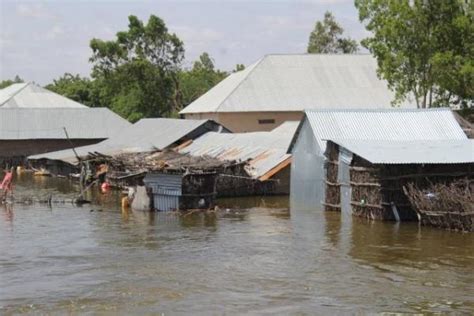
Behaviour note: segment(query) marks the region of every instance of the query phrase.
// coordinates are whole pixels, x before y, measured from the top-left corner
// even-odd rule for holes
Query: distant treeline
[[[388,81],[389,86],[395,93],[394,105],[407,98],[413,98],[420,108],[455,105],[465,109],[474,105],[474,1],[456,0],[430,1],[389,1],[355,0],[355,5],[359,12],[359,17],[371,35],[360,43],[348,37],[343,37],[344,31],[330,12],[326,12],[322,20],[316,22],[314,29],[310,34],[307,49],[307,53],[330,53],[334,54],[357,53],[360,46],[365,47],[377,59],[379,76]],[[49,89],[91,107],[107,107],[133,122],[145,117],[175,117],[178,112],[225,78],[230,73],[216,69],[212,58],[205,52],[188,68],[183,67],[185,44],[174,34],[169,32],[163,20],[152,14],[146,23],[133,16],[129,17],[128,30],[117,32],[115,40],[107,41],[93,38],[90,43],[92,69],[90,79],[67,73],[45,87]],[[18,76],[14,80],[0,81],[0,88],[22,81]],[[232,72],[244,70],[244,65],[238,64]]]

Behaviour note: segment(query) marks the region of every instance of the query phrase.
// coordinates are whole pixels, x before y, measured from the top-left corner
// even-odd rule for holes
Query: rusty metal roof
[[[269,132],[258,132],[227,134],[222,134],[210,132],[203,135],[195,140],[188,146],[180,150],[181,153],[188,153],[195,156],[209,156],[223,160],[248,161],[247,171],[252,177],[259,178],[292,156],[286,153],[286,151],[298,125],[298,122],[286,122]]]

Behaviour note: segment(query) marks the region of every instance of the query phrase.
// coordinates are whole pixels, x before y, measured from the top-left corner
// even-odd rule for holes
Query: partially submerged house
[[[210,131],[219,132],[228,132],[225,128],[215,122],[208,120],[190,120],[159,118],[151,118],[149,119],[143,119],[134,124],[120,130],[113,137],[94,145],[78,147],[74,151],[70,149],[36,155],[28,156],[29,161],[38,165],[42,165],[54,173],[63,173],[57,169],[63,166],[59,162],[72,166],[76,166],[79,162],[76,155],[86,160],[89,155],[98,155],[111,156],[120,154],[149,152],[158,150],[162,150],[173,147],[194,139]]]
[[[287,122],[270,132],[230,133],[223,133],[209,132],[194,140],[184,143],[176,148],[174,152],[160,153],[153,157],[155,161],[162,161],[163,167],[157,169],[152,166],[144,179],[145,184],[152,192],[155,209],[166,211],[179,209],[206,208],[212,208],[217,197],[284,194],[289,194],[289,187],[291,155],[287,153],[287,149],[298,125],[297,122]]]
[[[448,184],[459,180],[474,179],[474,139],[450,140],[401,141],[375,140],[334,139],[327,142],[326,150],[327,166],[325,209],[329,211],[341,211],[346,214],[373,219],[401,221],[406,220],[416,220],[425,215],[424,210],[415,209],[411,203],[406,191],[411,185],[418,190],[425,190],[437,183]],[[474,217],[474,214],[457,208],[452,215],[461,215],[453,221],[459,223],[463,215]],[[435,199],[441,198],[432,193],[428,193],[428,198]],[[467,190],[471,189],[467,183]],[[459,225],[455,222],[453,226]]]
[[[79,146],[94,144],[109,138],[131,124],[107,108],[90,108],[31,83],[12,84],[0,91],[0,164],[6,163],[11,164],[20,163],[28,156]]]
[[[303,54],[287,55],[267,55],[245,69],[230,75],[202,96],[183,109],[180,113],[185,119],[211,119],[224,125],[234,132],[269,131],[286,121],[301,121],[304,109],[368,109],[391,108],[394,94],[388,87],[386,81],[379,79],[376,72],[377,67],[376,60],[370,55]],[[417,108],[414,102],[406,101],[399,105],[403,108]]]
[[[290,199],[292,209],[323,210],[326,199],[326,179],[328,161],[325,156],[327,140],[357,140],[361,141],[404,142],[455,141],[462,141],[468,138],[459,125],[450,109],[444,108],[437,109],[384,109],[362,110],[310,110],[306,111],[288,151],[293,154],[291,176],[291,195]],[[338,159],[345,159],[345,155],[339,155]]]
[[[206,156],[219,159],[223,161],[233,161],[246,163],[242,165],[244,169],[239,178],[234,174],[220,176],[218,180],[218,195],[223,196],[233,196],[255,194],[289,194],[291,155],[286,152],[298,125],[298,122],[286,122],[270,132],[256,132],[228,134],[208,133],[198,138],[180,149],[180,153],[188,153],[194,156]],[[248,181],[243,181],[243,177],[248,177]]]

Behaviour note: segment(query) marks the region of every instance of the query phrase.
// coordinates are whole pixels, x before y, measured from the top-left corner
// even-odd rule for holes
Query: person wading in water
[[[5,201],[8,194],[8,193],[12,193],[13,189],[12,181],[13,179],[13,167],[9,170],[11,171],[7,171],[1,184],[0,185],[0,191],[1,189],[0,197],[0,201]]]

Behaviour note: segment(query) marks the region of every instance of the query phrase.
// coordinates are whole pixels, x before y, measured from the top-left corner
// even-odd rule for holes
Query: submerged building
[[[32,83],[19,83],[0,90],[0,164],[9,163],[7,164],[21,163],[27,156],[49,152],[77,146],[82,146],[97,143],[109,138],[131,124],[107,108],[90,108],[74,101],[52,92]]]
[[[199,156],[216,158],[222,161],[234,161],[243,163],[244,171],[239,179],[223,175],[218,178],[219,196],[237,196],[265,194],[289,194],[290,183],[291,157],[287,150],[298,126],[298,122],[286,122],[269,132],[230,133],[226,134],[210,132],[205,134],[181,148],[178,152]],[[244,177],[248,177],[247,186]]]
[[[406,142],[415,142],[420,144],[418,156],[428,156],[430,151],[425,151],[426,147],[420,145],[438,141],[464,141],[468,138],[456,120],[451,110],[446,108],[420,110],[416,109],[339,110],[308,110],[301,121],[288,152],[293,153],[291,176],[291,195],[290,199],[292,209],[321,210],[325,208],[327,182],[334,182],[327,179],[328,166],[335,161],[329,161],[325,155],[327,141],[357,141],[360,147],[367,143],[367,147],[381,155],[387,155],[387,162],[396,157],[391,157],[395,151],[384,150],[383,144]],[[345,173],[338,173],[332,176],[339,180],[341,195],[350,194],[348,179],[341,178]],[[351,163],[350,156],[344,153],[337,156],[336,161],[347,164]]]
[[[79,157],[84,158],[91,154],[98,154],[110,156],[127,153],[140,153],[166,149],[194,139],[210,131],[219,132],[228,132],[224,127],[210,120],[191,120],[160,118],[152,118],[141,120],[132,125],[123,128],[110,138],[94,145],[84,146],[76,148],[75,152],[70,149],[29,156],[28,159],[37,163],[43,164],[47,169],[57,165],[57,161],[72,165],[78,164],[76,153]]]
[[[352,55],[348,54],[338,55],[301,54],[297,55],[267,55],[245,69],[230,75],[209,91],[183,109],[180,113],[185,119],[211,119],[224,125],[234,132],[269,131],[286,121],[301,121],[304,109],[368,109],[391,108],[394,94],[388,87],[386,81],[379,79],[376,72],[377,67],[376,60],[370,55]],[[399,105],[403,108],[416,108],[414,102],[406,101]]]
[[[332,211],[340,211],[346,214],[372,219],[401,221],[408,220],[416,220],[424,216],[426,209],[416,209],[410,202],[408,190],[425,191],[432,192],[433,184],[447,184],[459,181],[467,184],[465,190],[470,190],[468,182],[474,178],[474,140],[470,139],[459,140],[396,141],[380,140],[334,140],[328,141],[325,155],[327,159],[326,194],[324,205],[325,210]],[[457,209],[448,217],[452,227],[458,229],[458,223],[463,216],[474,215],[467,210]],[[426,199],[438,199],[435,193],[431,193]]]

